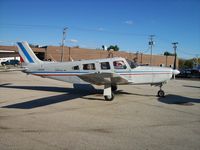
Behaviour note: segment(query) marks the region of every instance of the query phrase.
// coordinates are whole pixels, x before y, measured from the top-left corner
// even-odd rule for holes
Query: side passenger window
[[[109,62],[103,62],[99,63],[101,64],[101,69],[104,70],[109,70],[110,69],[110,65]]]
[[[83,64],[83,70],[95,70],[95,64],[93,63],[89,63],[91,64]]]

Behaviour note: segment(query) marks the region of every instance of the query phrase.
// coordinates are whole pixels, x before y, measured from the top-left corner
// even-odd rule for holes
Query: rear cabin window
[[[93,63],[89,63],[91,64],[83,64],[83,70],[95,70],[95,64]]]
[[[75,66],[71,68],[74,70],[79,70],[79,66]]]
[[[110,65],[109,62],[101,62],[100,65],[101,65],[101,69],[104,70],[109,70],[110,69]]]
[[[125,61],[120,60],[118,61],[114,61],[113,63],[114,69],[126,69],[127,67],[124,62]]]

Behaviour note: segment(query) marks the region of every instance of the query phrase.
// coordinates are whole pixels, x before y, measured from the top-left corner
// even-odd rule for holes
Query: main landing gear
[[[162,89],[163,83],[162,83],[159,85],[160,89],[157,94],[158,97],[165,97],[165,93]]]
[[[117,90],[117,85],[108,85],[110,84],[104,86],[104,93],[103,94],[106,101],[112,101],[114,98],[114,93],[113,92]]]
[[[117,90],[117,85],[111,85],[111,89],[113,92]]]
[[[117,90],[117,85],[116,85],[106,84],[108,85],[104,85],[104,93],[103,94],[106,101],[112,101],[114,98],[114,93],[113,92]],[[165,93],[162,89],[162,87],[164,83],[160,83],[158,84],[152,84],[155,86],[159,86],[160,88],[160,89],[157,94],[158,97],[165,97]]]
[[[114,98],[114,94],[112,92],[111,95],[108,95],[104,96],[104,97],[106,101],[112,101]]]

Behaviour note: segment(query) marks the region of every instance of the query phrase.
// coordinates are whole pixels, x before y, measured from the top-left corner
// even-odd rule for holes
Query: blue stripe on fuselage
[[[22,44],[23,43],[19,43],[18,41],[17,45],[18,44],[23,53],[27,59],[28,59],[29,63],[34,63],[33,59],[31,57],[25,48]]]

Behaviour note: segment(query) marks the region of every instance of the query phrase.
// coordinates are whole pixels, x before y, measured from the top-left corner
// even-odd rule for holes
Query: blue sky
[[[65,45],[72,46],[80,45],[80,47],[95,48],[100,48],[103,44],[108,46],[112,44],[119,46],[121,50],[136,52],[136,51],[150,53],[148,42],[149,38],[148,36],[152,34],[155,35],[155,45],[153,48],[153,54],[163,54],[165,50],[173,53],[172,42],[179,42],[177,51],[179,56],[185,58],[190,58],[194,57],[198,54],[200,56],[200,0],[97,0],[33,0],[0,0],[0,45],[10,44],[12,42],[1,42],[4,41],[20,41],[25,40],[30,43],[44,45],[59,45],[62,38],[62,31],[64,27],[68,27],[66,41]]]

